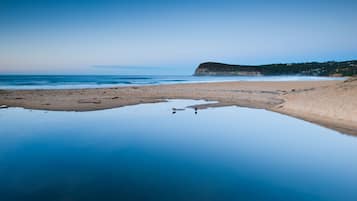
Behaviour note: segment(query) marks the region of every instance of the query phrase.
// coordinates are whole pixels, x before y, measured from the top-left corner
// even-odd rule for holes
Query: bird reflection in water
[[[172,108],[172,114],[175,114],[179,111],[183,111],[186,109],[180,108]],[[193,109],[195,110],[195,114],[199,113],[198,112],[198,108],[196,107]]]

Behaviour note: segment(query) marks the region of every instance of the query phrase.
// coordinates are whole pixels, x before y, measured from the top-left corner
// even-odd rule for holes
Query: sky
[[[357,1],[330,0],[326,1],[311,0],[287,1],[274,0],[270,1],[254,0],[249,1],[217,0],[196,1],[192,0],[130,0],[118,1],[100,0],[63,1],[47,0],[0,0],[0,74],[165,74],[169,75],[182,74],[191,75],[200,62],[212,61],[236,64],[263,64],[274,63],[343,60],[357,59]]]

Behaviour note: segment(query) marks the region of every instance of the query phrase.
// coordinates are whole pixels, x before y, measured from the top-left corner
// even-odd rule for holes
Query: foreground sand
[[[49,90],[0,90],[0,105],[5,105],[15,107],[22,107],[30,109],[40,109],[62,111],[87,111],[105,109],[143,103],[149,103],[165,101],[167,99],[203,99],[213,101],[217,101],[219,103],[195,106],[201,109],[208,107],[230,106],[232,105],[265,109],[297,117],[309,121],[349,134],[357,135],[357,78],[352,78],[345,81],[309,81],[287,82],[232,82],[210,83],[184,84],[152,86],[128,87],[124,87],[93,89]]]

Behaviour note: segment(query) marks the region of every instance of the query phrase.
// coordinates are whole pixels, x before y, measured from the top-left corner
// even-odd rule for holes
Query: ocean
[[[86,88],[114,87],[117,86],[140,85],[176,84],[181,83],[217,82],[228,81],[297,81],[316,80],[320,80],[343,79],[343,78],[320,77],[302,76],[229,76],[201,76],[179,75],[0,75],[0,89],[63,89]]]

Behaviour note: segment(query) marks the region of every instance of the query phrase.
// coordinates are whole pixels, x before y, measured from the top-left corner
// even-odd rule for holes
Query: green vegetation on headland
[[[200,64],[193,75],[198,76],[203,76],[207,75],[218,76],[250,75],[294,75],[317,76],[357,76],[357,59],[352,61],[334,62],[336,61],[323,62],[295,63],[281,64],[255,65],[234,65],[212,62],[208,62]]]

